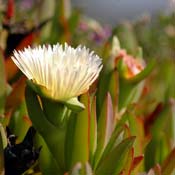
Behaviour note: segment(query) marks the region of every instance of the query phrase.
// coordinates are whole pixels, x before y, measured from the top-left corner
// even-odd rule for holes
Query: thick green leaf
[[[37,134],[36,133],[35,140],[36,143],[35,143],[37,147],[41,147],[41,149],[39,159],[39,166],[43,175],[49,175],[53,174],[58,175],[62,175],[62,174],[53,157],[47,146],[47,145],[41,135]]]
[[[134,148],[133,148],[129,150],[126,160],[125,169],[121,172],[124,174],[130,175],[131,173],[131,169],[132,163],[134,159]]]
[[[32,122],[32,123],[38,131],[40,133],[47,136],[48,135],[50,135],[48,131],[48,129],[51,133],[55,133],[53,132],[56,131],[55,127],[48,121],[46,117],[41,108],[40,103],[38,100],[37,94],[28,86],[26,88],[25,95],[26,103],[29,116]]]
[[[65,140],[65,162],[66,170],[68,171],[71,167],[72,162],[73,148],[74,143],[75,131],[76,124],[77,118],[77,113],[71,113],[70,117],[68,121],[66,133]]]
[[[7,146],[7,142],[6,131],[5,132],[4,128],[0,122],[0,134],[2,143],[3,149]]]
[[[117,111],[118,111],[118,103],[119,89],[119,78],[117,70],[116,71],[115,69],[111,75],[111,79],[109,85],[109,91],[111,95],[113,105],[114,113]]]
[[[115,123],[114,114],[113,112],[112,101],[110,94],[108,93],[106,97],[105,101],[103,105],[101,114],[98,121],[97,136],[97,149],[95,153],[95,160],[94,158],[95,163],[94,166],[96,167],[102,155],[105,148],[109,141],[113,131]]]
[[[32,82],[31,80],[27,80],[28,87],[29,85],[36,93],[42,97],[43,98],[41,98],[44,104],[43,105],[46,103],[45,108],[50,108],[52,106],[56,106],[54,107],[57,108],[62,104],[62,106],[66,105],[69,109],[75,111],[73,112],[78,112],[82,111],[85,107],[84,106],[81,102],[78,101],[77,97],[72,98],[67,100],[68,101],[60,101],[52,99],[45,91],[45,87],[44,89],[43,86],[41,86]],[[56,109],[55,110],[54,114],[49,114],[51,115],[55,115],[56,113],[60,113],[61,111],[60,112],[56,111]],[[55,121],[50,121],[53,123],[55,123]],[[50,105],[49,104],[50,107],[46,107],[48,106],[49,103]],[[49,112],[52,113],[52,111]]]
[[[147,171],[151,168],[157,163],[161,164],[168,154],[171,149],[169,143],[168,144],[167,139],[169,136],[170,130],[169,132],[170,126],[170,120],[169,120],[171,116],[169,112],[170,112],[170,107],[168,103],[164,105],[162,111],[156,115],[159,115],[157,116],[156,116],[155,120],[150,127],[150,131],[152,135],[152,138],[150,142],[147,146],[145,150],[145,160],[144,158],[145,167]]]
[[[143,163],[145,162],[140,163],[143,158],[142,154],[144,153],[144,150],[148,140],[148,136],[145,136],[144,129],[144,123],[143,119],[140,116],[138,117],[137,118],[135,113],[128,112],[128,119],[129,127],[131,134],[131,135],[136,136],[137,139],[135,141],[133,146],[134,148],[134,156],[138,156],[133,160],[136,162],[133,162],[132,169],[134,169],[134,173],[137,174],[142,171],[144,171],[144,167]],[[139,166],[136,165],[140,164],[139,165]]]
[[[164,162],[163,161],[162,168],[162,175],[168,175],[172,174],[172,173],[175,169],[175,147],[170,153]]]
[[[83,144],[86,142],[88,142],[88,146],[89,151],[88,151],[90,162],[94,161],[93,160],[93,156],[95,152],[97,139],[97,129],[96,110],[96,100],[95,96],[89,96],[89,94],[87,94],[80,98],[82,102],[83,100],[86,107],[85,110],[81,112],[77,117],[77,114],[73,112],[69,119],[66,136],[65,149],[66,164],[67,170],[69,170],[73,163],[72,164],[73,154],[74,156],[76,155],[74,152],[75,148],[73,148],[73,145],[78,144],[80,145],[79,140],[77,141],[75,141],[80,138],[75,138],[75,136],[79,133],[77,133],[80,128],[82,130],[83,130],[83,125],[86,125],[86,129],[88,129],[88,137],[84,137],[85,142],[83,140]],[[81,149],[82,145],[75,149],[78,151]],[[81,130],[80,133],[78,134],[82,135],[83,138],[83,134]],[[85,123],[85,124],[80,122],[83,120]],[[87,145],[83,145],[86,147],[85,149],[87,149]],[[78,125],[79,121],[81,125],[81,126]],[[85,122],[87,122],[87,118],[88,119],[88,123]],[[79,128],[76,127],[81,127],[78,129]],[[87,130],[85,131],[86,133],[87,131]],[[76,149],[80,148],[79,149],[79,150]],[[76,153],[79,154],[81,153]]]
[[[104,65],[104,67],[100,75],[99,80],[97,95],[97,116],[98,118],[101,114],[101,108],[103,105],[106,95],[108,91],[111,78],[111,74],[112,76],[114,69],[113,71],[113,67],[112,65],[107,63],[107,66]]]
[[[145,135],[144,130],[144,122],[142,118],[140,117],[136,117],[136,114],[134,113],[128,112],[128,118],[129,126],[131,134],[132,135],[137,137],[137,138],[134,144],[135,152],[135,156],[139,156],[139,155],[143,154],[144,149],[146,144],[146,139],[144,133]]]
[[[120,44],[117,38],[117,37],[114,36],[112,39],[112,44],[110,48],[108,48],[110,52],[111,53],[108,53],[107,59],[103,60],[104,64],[103,68],[100,74],[99,79],[97,95],[97,116],[98,118],[101,114],[101,108],[103,104],[107,93],[111,91],[108,90],[112,90],[112,96],[113,98],[113,94],[118,91],[115,88],[116,92],[113,91],[114,89],[116,84],[112,82],[113,80],[118,83],[117,80],[114,80],[116,71],[115,68],[115,58],[119,49],[120,49]],[[113,102],[115,102],[115,99],[113,99]]]
[[[12,133],[13,133],[18,137],[18,141],[21,142],[24,138],[31,124],[31,122],[29,118],[28,117],[25,101],[24,100],[16,110],[12,116],[9,124],[10,129]]]
[[[27,85],[25,94],[27,107],[29,116],[31,120],[33,125],[36,129],[42,136],[44,138],[49,149],[55,159],[57,163],[61,168],[64,172],[64,137],[65,131],[64,133],[64,128],[57,128],[52,124],[48,121],[44,113],[41,108],[40,103],[38,100],[37,94],[28,86]]]
[[[90,98],[88,93],[87,93],[83,95],[82,95],[80,100],[85,106],[85,110],[77,114],[74,115],[76,116],[70,116],[73,118],[69,119],[69,123],[67,131],[66,140],[66,145],[70,144],[69,145],[71,146],[66,146],[66,152],[68,151],[68,153],[70,153],[70,155],[66,154],[66,163],[69,169],[73,166],[78,162],[86,163],[89,159],[89,135],[90,115]]]
[[[114,149],[116,147],[117,143],[119,143],[121,141],[120,134],[124,131],[125,127],[124,126],[126,121],[128,117],[128,116],[127,112],[126,114],[122,116],[122,117],[117,123],[110,139],[109,142],[106,147],[101,158],[102,159],[108,155],[110,151]]]
[[[6,142],[5,136],[5,132],[1,124],[0,125],[0,174],[3,175],[4,175],[5,172],[4,167],[4,148],[6,145],[4,144],[8,144],[3,142]]]
[[[24,101],[24,97],[26,82],[26,77],[22,76],[13,86],[13,88],[9,95],[8,96],[6,102],[6,106],[5,104],[6,111],[13,110],[14,110]]]
[[[144,83],[143,81],[138,84],[134,84],[126,82],[126,81],[121,78],[120,77],[119,84],[119,100],[118,107],[119,111],[123,109],[124,108],[125,108],[130,104],[134,102],[138,102],[136,101],[138,100],[143,89]]]
[[[96,175],[108,175],[112,174],[117,175],[125,168],[125,165],[127,158],[128,153],[130,149],[131,149],[135,139],[135,137],[131,137],[124,140],[118,145],[107,155],[104,158],[98,166],[95,172]]]
[[[92,97],[91,102],[92,100],[90,111],[90,125],[89,138],[90,136],[89,143],[90,141],[89,145],[90,163],[94,162],[93,161],[94,156],[97,146],[97,123],[96,108],[96,97],[94,97],[96,96]]]

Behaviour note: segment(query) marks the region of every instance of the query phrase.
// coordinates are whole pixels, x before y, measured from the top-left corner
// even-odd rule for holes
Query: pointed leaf
[[[71,121],[68,126],[69,127],[68,130],[69,132],[71,131],[73,133],[70,133],[67,132],[68,135],[66,136],[67,144],[69,143],[71,146],[72,147],[67,147],[68,151],[71,155],[67,155],[67,157],[66,161],[68,165],[68,169],[69,169],[78,162],[86,163],[89,159],[89,133],[90,115],[90,98],[88,93],[85,94],[80,97],[80,101],[84,104],[85,108],[86,109],[81,112],[74,115],[76,116],[70,116],[72,117]],[[69,142],[68,140],[71,135],[71,139],[72,138]]]
[[[37,94],[28,86],[26,88],[25,95],[26,103],[28,111],[28,113],[33,125],[34,125],[39,133],[43,133],[44,134],[49,135],[48,130],[54,133],[55,128],[46,118],[41,108],[40,104],[38,100]],[[41,122],[42,120],[42,124]]]
[[[56,161],[58,166],[60,167],[60,169],[64,171],[65,167],[64,163],[64,143],[65,133],[65,129],[64,127],[60,127],[56,128],[53,124],[48,121],[43,111],[42,110],[37,94],[28,86],[27,85],[25,94],[27,107],[29,116],[35,129],[40,133],[45,140],[49,149]]]
[[[79,112],[83,110],[85,107],[83,104],[78,101],[77,97],[75,97],[68,100],[69,101],[64,102],[67,107],[75,112]]]
[[[134,157],[134,148],[133,148],[129,150],[128,155],[126,161],[125,169],[122,171],[124,175],[125,174],[130,175],[131,173],[131,169],[130,168],[132,164]]]
[[[1,131],[0,134],[0,174],[3,175],[5,174],[4,165],[4,150],[3,141],[3,137],[2,128],[0,131]],[[0,127],[2,127],[1,125]]]
[[[136,117],[136,116],[135,112],[134,115],[132,112],[128,112],[128,121],[131,134],[132,135],[136,136],[137,138],[134,144],[135,156],[139,156],[139,155],[143,154],[146,143],[144,129],[144,122],[142,118],[140,117]]]
[[[77,117],[77,113],[71,113],[71,114],[68,121],[66,133],[65,140],[65,162],[66,170],[69,171],[72,165],[71,166],[72,162],[73,149],[74,142],[75,132]]]
[[[87,103],[85,103],[86,109],[85,107],[85,111],[81,112],[79,117],[82,118],[81,113],[84,117],[84,115],[89,118],[88,135],[88,144],[90,157],[89,158],[91,163],[93,160],[93,156],[96,148],[97,136],[97,130],[96,111],[96,100],[95,96],[91,97],[88,95],[87,94],[88,106],[87,105],[86,107]],[[73,147],[75,139],[74,140],[77,127],[77,122],[78,118],[76,113],[72,113],[72,114],[69,119],[66,136],[65,148],[66,166],[67,170],[69,170],[71,166],[71,162],[73,153]]]
[[[95,167],[96,167],[99,161],[106,146],[109,141],[113,131],[114,127],[114,121],[115,123],[113,109],[112,104],[112,100],[110,94],[108,93],[105,100],[100,117],[99,116],[98,126],[97,131],[98,129],[97,140],[97,149],[95,155]]]
[[[89,138],[90,136],[89,143],[90,141],[89,145],[90,159],[90,163],[94,162],[93,161],[94,155],[96,150],[97,144],[97,123],[96,108],[96,99],[95,95],[92,99],[91,107],[90,112],[90,125]]]
[[[111,64],[110,61],[112,60],[107,60],[109,61],[106,65],[106,67],[104,64],[104,68],[103,68],[99,77],[98,89],[97,94],[97,116],[99,117],[101,114],[101,107],[102,107],[105,100],[106,95],[109,90],[109,87],[111,79],[111,75],[113,74],[114,66],[113,61]]]
[[[134,158],[134,159],[132,163],[130,171],[131,170],[132,171],[136,169],[134,168],[138,168],[136,167],[140,164],[144,157],[144,155],[139,156],[135,157]]]
[[[134,102],[137,102],[140,97],[141,94],[143,90],[144,85],[144,81],[142,81],[139,83],[138,84],[130,83],[129,82],[124,80],[125,79],[120,78],[119,81],[119,100],[118,107],[119,111],[123,109],[124,108],[125,108],[130,104]]]
[[[15,112],[13,114],[10,120],[9,126],[12,133],[16,135],[18,137],[18,141],[21,142],[24,138],[28,130],[31,125],[31,122],[27,115],[28,115],[27,112],[25,101],[23,101],[19,106]]]
[[[113,104],[114,112],[118,110],[118,103],[119,89],[119,78],[117,70],[114,70],[112,74],[111,73],[111,78],[109,86],[109,92],[110,92]]]
[[[26,80],[26,77],[22,76],[15,84],[12,91],[7,98],[6,102],[6,106],[5,107],[7,111],[9,110],[13,110],[20,105],[20,104],[24,99],[24,95],[26,83],[25,84]]]
[[[0,135],[2,143],[3,149],[7,146],[7,140],[6,133],[1,123],[0,124]]]
[[[1,123],[0,124],[0,175],[4,175],[5,174],[4,163],[4,148],[7,146],[7,142],[6,133]]]
[[[113,174],[118,175],[125,167],[126,160],[129,150],[131,149],[135,139],[135,137],[131,137],[124,140],[118,145],[105,157],[104,158],[101,162],[97,168],[96,172],[94,173],[97,175],[102,175]]]
[[[121,141],[120,134],[124,131],[125,127],[125,123],[128,117],[128,115],[126,114],[124,115],[123,115],[121,119],[118,121],[114,130],[108,144],[107,145],[104,151],[101,159],[102,159],[108,155],[110,151],[114,149],[116,147],[117,143],[119,143]]]
[[[42,137],[42,136],[37,133],[35,139],[36,144],[38,148],[41,147],[41,149],[39,159],[39,164],[41,171],[43,174],[44,175],[54,174],[61,175],[61,172],[55,161],[55,160],[52,155],[49,149],[48,149],[47,145]]]
[[[162,168],[162,175],[170,175],[173,171],[175,168],[175,148],[174,148],[163,163]]]

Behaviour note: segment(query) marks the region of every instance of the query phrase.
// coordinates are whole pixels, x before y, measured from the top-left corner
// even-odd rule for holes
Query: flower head
[[[76,48],[69,47],[66,43],[64,46],[57,44],[52,46],[51,45],[45,46],[45,45],[32,48],[29,47],[24,49],[23,51],[14,51],[14,56],[12,56],[12,60],[27,77],[30,80],[37,85],[39,85],[40,89],[47,97],[60,101],[64,101],[77,96],[84,93],[88,90],[90,86],[97,78],[102,68],[102,62],[100,58],[92,52],[91,52],[85,47],[79,46]]]
[[[140,73],[145,67],[144,64],[143,60],[141,60],[137,59],[132,56],[127,54],[126,51],[121,49],[118,53],[117,57],[116,55],[116,60],[114,61],[119,62],[121,59],[122,61],[121,69],[123,70],[122,73],[123,71],[123,76],[128,79],[133,77]]]

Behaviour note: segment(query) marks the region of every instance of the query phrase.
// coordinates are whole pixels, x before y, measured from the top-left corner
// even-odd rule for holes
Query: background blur
[[[88,15],[95,18],[100,21],[109,24],[113,24],[113,25],[117,22],[121,21],[124,19],[139,19],[137,18],[141,16],[139,15],[148,14],[154,16],[161,11],[168,12],[172,10],[173,8],[173,0],[106,0],[72,0],[73,7],[77,7],[81,9]]]

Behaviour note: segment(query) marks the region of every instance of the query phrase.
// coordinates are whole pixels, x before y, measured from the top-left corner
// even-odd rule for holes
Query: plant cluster
[[[167,16],[162,14],[154,21],[147,17],[133,23],[126,21],[112,28],[106,25],[102,25],[93,19],[86,17],[77,9],[72,9],[69,1],[60,0],[54,1],[46,0],[42,1],[22,0],[18,1],[8,0],[6,4],[0,4],[0,174],[5,175],[54,175],[173,175],[175,167],[175,86],[174,78],[175,66],[174,58],[175,54],[175,31],[174,14]]]

